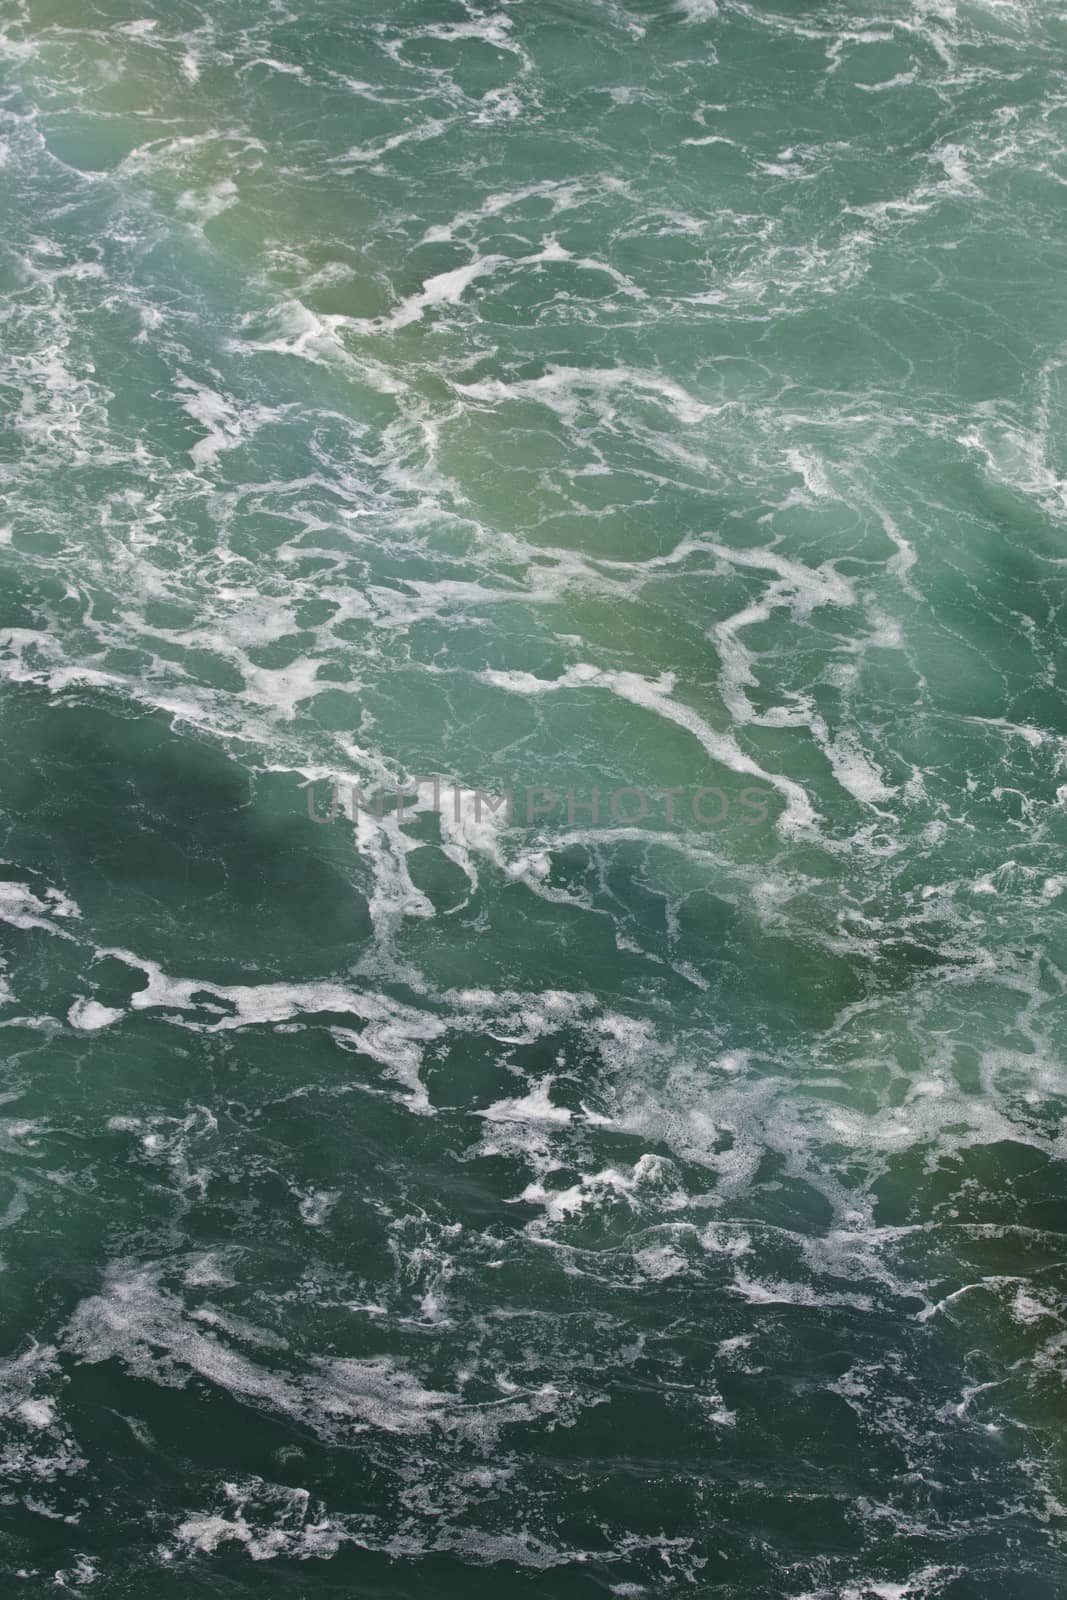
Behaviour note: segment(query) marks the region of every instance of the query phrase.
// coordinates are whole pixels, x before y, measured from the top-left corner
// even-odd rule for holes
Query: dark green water
[[[1067,10],[1052,0],[890,0],[868,12],[844,3],[402,0],[402,4],[0,0],[0,1561],[4,1593],[128,1597],[704,1597],[731,1600],[1056,1600],[1066,1592],[1067,880]]]

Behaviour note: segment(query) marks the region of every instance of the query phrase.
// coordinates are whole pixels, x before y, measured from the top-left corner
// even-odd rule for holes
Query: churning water
[[[1067,1165],[1067,704],[1067,11],[1046,0],[453,0],[0,0],[0,1257],[0,1558],[6,1592],[131,1597],[704,1597],[716,1600],[1055,1600],[1064,1593]]]

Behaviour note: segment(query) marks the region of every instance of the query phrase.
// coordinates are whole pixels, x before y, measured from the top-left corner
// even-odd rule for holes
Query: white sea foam
[[[71,940],[75,935],[57,922],[55,918],[78,919],[82,914],[69,898],[57,889],[45,889],[41,898],[27,884],[11,881],[0,881],[0,920],[13,927],[25,930],[40,929],[60,938]]]
[[[419,292],[403,299],[382,325],[389,330],[399,329],[421,319],[425,311],[443,305],[460,303],[472,282],[505,268],[516,270],[526,266],[569,260],[569,253],[555,240],[549,238],[540,250],[531,255],[515,258],[494,254],[477,256],[462,266],[428,278]],[[629,282],[611,269],[598,262],[586,261],[579,264],[597,270],[606,271],[633,292],[638,293]]]
[[[524,1202],[543,1207],[545,1223],[558,1223],[578,1215],[588,1207],[622,1202],[632,1209],[638,1209],[647,1190],[652,1189],[662,1202],[664,1185],[670,1183],[670,1168],[663,1158],[651,1153],[645,1153],[629,1168],[608,1167],[594,1173],[583,1174],[577,1182],[565,1188],[547,1187],[540,1179],[528,1184],[519,1197]]]
[[[513,693],[536,695],[578,687],[602,688],[687,730],[713,760],[738,773],[765,782],[780,793],[787,804],[778,825],[785,832],[815,829],[816,813],[802,786],[790,779],[769,772],[742,751],[731,733],[717,733],[699,713],[670,697],[676,683],[673,674],[665,674],[656,682],[635,673],[598,668],[588,663],[578,663],[553,680],[542,679],[529,672],[491,669],[481,674],[485,681]]]
[[[573,424],[578,419],[583,405],[604,404],[619,391],[650,397],[664,406],[681,424],[694,425],[715,414],[721,407],[695,399],[682,385],[662,375],[633,368],[574,368],[552,364],[545,373],[535,378],[508,382],[498,379],[488,379],[473,383],[454,383],[456,392],[470,400],[497,403],[510,399],[535,401],[552,409],[564,420]]]
[[[404,299],[388,320],[388,327],[400,328],[420,319],[424,311],[435,306],[459,302],[467,288],[478,278],[493,271],[505,258],[492,256],[476,258],[463,266],[427,279],[420,293]]]
[[[341,983],[327,981],[227,986],[186,979],[172,979],[155,963],[118,947],[100,951],[146,974],[148,985],[131,996],[130,1005],[134,1011],[169,1009],[170,1020],[193,1031],[218,1032],[252,1026],[284,1023],[301,1016],[354,1015],[365,1024],[360,1030],[334,1028],[338,1040],[380,1062],[410,1094],[412,1109],[429,1110],[429,1104],[419,1076],[423,1045],[442,1035],[448,1026],[438,1017]],[[214,1002],[221,1001],[234,1009],[221,1011]]]
[[[222,179],[205,189],[187,189],[178,196],[179,209],[190,215],[201,228],[233,206],[238,200],[238,189],[234,179]]]
[[[231,450],[258,431],[264,424],[279,417],[283,413],[264,406],[244,407],[189,378],[179,380],[178,388],[185,396],[181,405],[189,416],[207,428],[207,434],[192,447],[190,455],[196,467],[214,466],[220,453]]]
[[[354,146],[337,159],[337,164],[341,166],[377,163],[392,151],[414,141],[421,142],[438,138],[447,129],[448,123],[439,119],[429,119],[416,127],[387,137],[374,145]]]
[[[105,1006],[96,1001],[82,997],[73,1003],[68,1013],[68,1020],[71,1026],[83,1031],[96,1031],[109,1026],[120,1020],[125,1013],[122,1008],[114,1008]]]
[[[312,1503],[308,1490],[266,1484],[259,1480],[226,1483],[222,1489],[225,1505],[223,1513],[196,1514],[179,1523],[174,1533],[177,1549],[164,1545],[160,1555],[168,1562],[181,1550],[211,1554],[222,1544],[233,1543],[243,1546],[251,1560],[330,1558],[355,1535],[348,1533],[344,1519],[331,1519]]]
[[[298,1370],[263,1366],[203,1326],[226,1327],[228,1320],[188,1312],[181,1299],[162,1286],[156,1268],[117,1266],[110,1271],[100,1293],[80,1302],[64,1332],[64,1347],[83,1363],[118,1360],[132,1375],[172,1387],[183,1387],[194,1374],[232,1395],[238,1402],[296,1421],[330,1443],[351,1442],[368,1431],[409,1437],[436,1432],[488,1443],[508,1424],[551,1414],[567,1404],[564,1392],[550,1384],[524,1389],[502,1383],[499,1399],[485,1403],[467,1401],[461,1392],[430,1389],[391,1358],[312,1357]],[[238,1337],[248,1338],[259,1330],[233,1330]]]

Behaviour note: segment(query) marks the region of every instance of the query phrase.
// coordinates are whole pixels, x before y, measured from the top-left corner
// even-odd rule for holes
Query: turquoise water
[[[824,0],[304,3],[0,0],[0,1043],[0,1565],[7,1592],[119,1596],[706,1596],[721,1600],[1052,1600],[1065,1592],[1066,1155],[1067,11],[1050,0],[888,0],[872,11]]]

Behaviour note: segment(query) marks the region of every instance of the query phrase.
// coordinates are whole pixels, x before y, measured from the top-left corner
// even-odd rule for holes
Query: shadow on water
[[[20,686],[9,693],[2,712],[3,744],[0,766],[6,796],[4,853],[21,868],[36,871],[74,898],[100,945],[122,947],[173,970],[176,959],[207,982],[265,981],[273,977],[296,981],[345,968],[359,958],[371,931],[366,902],[358,887],[359,861],[336,837],[307,823],[299,783],[268,774],[257,784],[213,746],[159,714],[135,711],[92,692],[56,702],[37,687]]]

